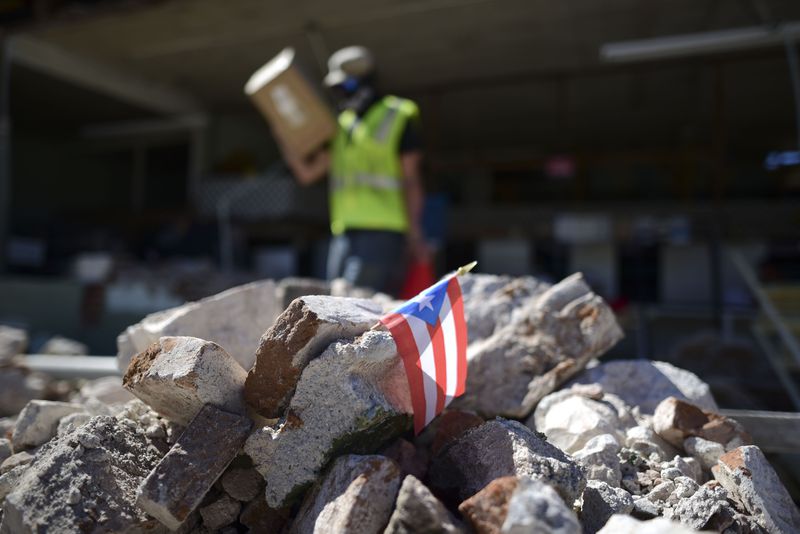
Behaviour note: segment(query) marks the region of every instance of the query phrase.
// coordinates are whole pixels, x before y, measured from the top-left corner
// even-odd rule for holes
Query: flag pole
[[[473,261],[456,269],[454,275],[459,276],[464,275],[468,273],[477,265],[478,261]],[[377,330],[383,327],[383,325],[380,321],[370,328],[371,331]]]

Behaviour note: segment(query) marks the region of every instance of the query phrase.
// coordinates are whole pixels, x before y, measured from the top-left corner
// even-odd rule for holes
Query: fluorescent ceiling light
[[[602,60],[610,62],[625,62],[653,60],[684,57],[696,55],[719,53],[783,44],[786,38],[795,39],[800,37],[800,22],[789,22],[774,28],[759,26],[688,34],[603,44],[600,49],[600,56]]]

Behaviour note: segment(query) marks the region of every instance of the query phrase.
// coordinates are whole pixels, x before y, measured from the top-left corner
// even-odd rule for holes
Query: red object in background
[[[436,283],[437,280],[434,274],[433,266],[430,262],[422,261],[414,261],[409,265],[400,295],[400,299],[411,299],[424,290]]]

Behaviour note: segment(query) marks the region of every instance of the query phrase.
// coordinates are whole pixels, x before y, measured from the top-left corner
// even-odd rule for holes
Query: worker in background
[[[421,180],[422,146],[419,128],[419,115],[417,105],[409,100],[379,93],[375,85],[375,63],[372,55],[365,47],[351,46],[335,52],[328,61],[328,71],[323,83],[332,91],[338,110],[338,130],[330,146],[303,160],[291,157],[283,150],[287,163],[300,183],[307,185],[329,175],[331,229],[333,234],[328,261],[328,279],[343,277],[354,284],[396,294],[403,279],[407,250],[415,261],[428,261],[429,252],[421,227],[424,196]]]

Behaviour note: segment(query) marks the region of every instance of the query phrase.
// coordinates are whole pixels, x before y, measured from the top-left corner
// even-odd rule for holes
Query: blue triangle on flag
[[[445,279],[430,287],[405,303],[394,312],[416,317],[431,325],[435,325],[439,317],[440,312],[447,290],[449,278]]]

